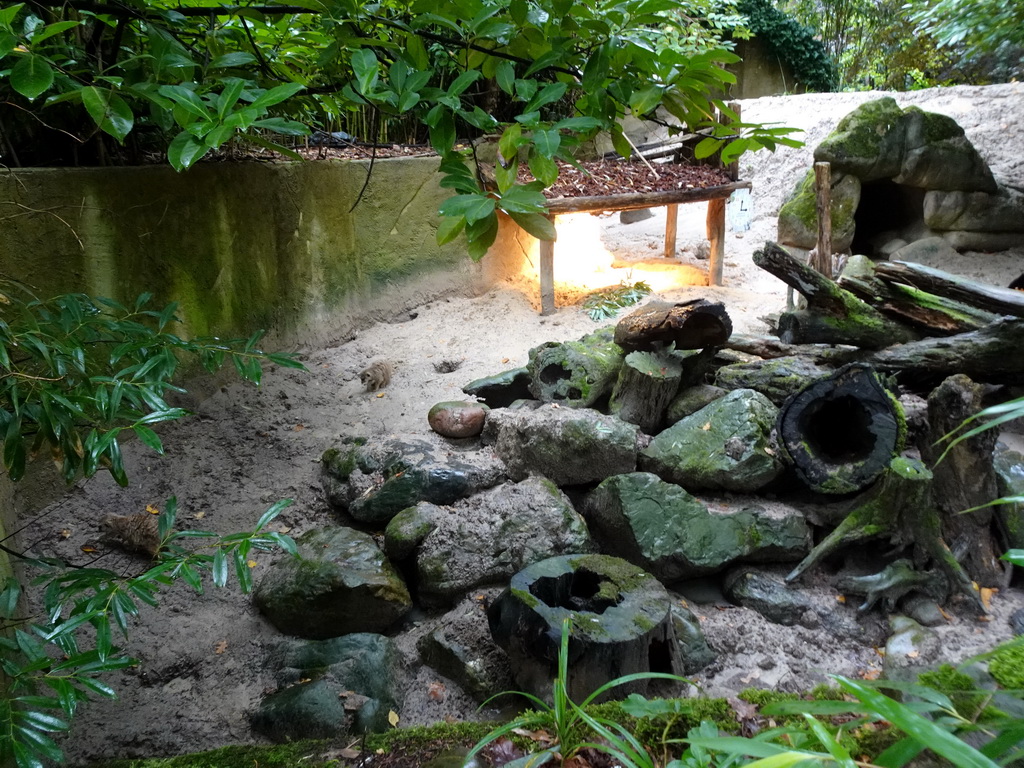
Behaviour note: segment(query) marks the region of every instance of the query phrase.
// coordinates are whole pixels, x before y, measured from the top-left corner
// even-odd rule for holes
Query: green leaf
[[[367,48],[360,48],[351,55],[351,64],[358,87],[362,94],[369,95],[373,90],[379,76],[379,62],[374,52]]]
[[[518,185],[514,186],[502,195],[498,203],[500,207],[508,212],[531,213],[545,213],[547,201],[543,194],[536,187],[536,183],[529,185]]]
[[[581,116],[562,119],[553,125],[555,129],[585,133],[595,129],[599,128],[603,125],[602,121],[593,117]]]
[[[482,259],[498,237],[498,216],[492,211],[490,215],[466,225],[466,239],[468,256],[475,261]]]
[[[448,217],[463,216],[468,224],[484,219],[493,214],[495,207],[495,200],[491,197],[479,194],[460,194],[448,198],[441,206],[439,211],[442,216]]]
[[[211,112],[195,92],[183,86],[177,85],[163,85],[157,90],[160,94],[172,100],[189,114],[202,120],[207,121],[211,119]]]
[[[308,127],[299,122],[287,119],[283,117],[271,117],[257,120],[253,123],[253,127],[266,129],[282,135],[299,136],[309,135],[310,131]]]
[[[450,153],[455,143],[456,134],[454,120],[452,113],[441,105],[437,105],[429,111],[427,117],[434,116],[433,122],[428,122],[431,144],[436,151],[443,156]]]
[[[447,216],[442,219],[436,234],[436,241],[439,246],[443,246],[457,238],[465,228],[466,222],[465,216]]]
[[[471,85],[483,75],[479,70],[472,69],[462,73],[451,83],[447,90],[448,96],[459,96]]]
[[[228,576],[228,563],[226,554],[224,549],[218,548],[214,555],[212,570],[212,576],[214,584],[218,587],[223,587],[226,585]]]
[[[33,100],[49,89],[54,81],[54,70],[44,57],[30,53],[20,58],[10,72],[9,81],[11,86],[15,91],[29,99]]]
[[[502,60],[496,65],[495,74],[495,79],[499,87],[506,93],[511,96],[514,92],[515,78],[515,68],[512,62],[507,60]]]
[[[187,169],[197,160],[209,152],[211,148],[202,141],[186,131],[182,131],[172,141],[168,148],[168,160],[175,169],[179,171]]]
[[[556,240],[556,230],[554,224],[546,215],[538,213],[522,213],[509,211],[509,215],[520,227],[531,235],[541,240],[545,240],[552,241]]]
[[[561,140],[561,136],[557,129],[537,130],[533,135],[533,143],[539,153],[544,156],[553,159],[559,148]]]
[[[255,109],[261,110],[280,103],[294,96],[300,91],[304,89],[303,85],[299,83],[287,83],[275,87],[262,93],[252,102],[250,106]]]
[[[121,144],[132,129],[134,122],[134,117],[131,109],[125,101],[118,95],[107,89],[100,89],[94,86],[88,86],[81,90],[82,101],[87,110],[100,129],[117,139]]]
[[[77,21],[62,21],[49,24],[40,32],[33,34],[31,38],[31,45],[34,47],[49,38],[60,34],[68,30],[79,26],[83,22]]]
[[[557,164],[553,159],[537,153],[532,153],[528,161],[528,165],[535,178],[547,186],[554,184],[559,175],[559,168]]]
[[[212,69],[239,67],[244,67],[253,64],[257,61],[256,57],[251,53],[239,51],[235,51],[224,54],[213,59],[208,66]]]
[[[869,707],[872,712],[889,721],[905,733],[918,741],[934,752],[947,759],[960,768],[996,768],[997,764],[952,734],[938,726],[932,721],[912,711],[902,704],[863,684],[840,676],[835,676],[839,686]]]
[[[17,3],[1,8],[0,9],[0,27],[11,30],[14,19],[24,6],[24,3]]]
[[[517,123],[513,123],[505,129],[498,143],[498,149],[501,156],[507,160],[511,160],[518,152],[520,140],[522,136],[522,126]]]

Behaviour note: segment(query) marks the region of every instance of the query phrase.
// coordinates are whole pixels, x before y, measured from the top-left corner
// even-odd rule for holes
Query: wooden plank
[[[676,251],[677,225],[678,215],[678,203],[671,203],[667,205],[666,216],[666,227],[664,249],[664,256],[667,258],[674,258]]]
[[[707,236],[710,242],[710,250],[708,274],[710,286],[722,286],[723,280],[726,197],[719,197],[709,201],[706,220]]]
[[[812,255],[810,266],[827,277],[833,278],[832,265],[832,253],[831,198],[831,187],[830,164],[826,162],[815,162],[814,169],[816,185],[817,237],[816,254]]]
[[[554,285],[554,240],[539,240],[539,248],[540,266],[539,273],[541,308],[540,314],[544,316],[552,314],[556,311]],[[554,224],[554,215],[549,217]]]
[[[675,203],[697,202],[729,197],[734,190],[751,188],[751,181],[737,181],[726,184],[709,187],[648,193],[630,193],[589,197],[555,198],[547,202],[547,211],[552,214],[622,210],[660,206]]]

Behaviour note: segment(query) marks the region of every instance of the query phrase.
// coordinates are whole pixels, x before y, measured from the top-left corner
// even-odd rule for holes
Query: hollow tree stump
[[[779,434],[786,456],[800,479],[811,489],[825,494],[845,494],[861,490],[875,481],[902,448],[905,432],[904,417],[893,396],[883,385],[871,367],[855,363],[843,367],[830,376],[817,380],[790,397],[781,408],[779,416]]]
[[[667,352],[650,352],[636,351],[627,355],[612,393],[609,405],[610,412],[623,420],[636,425],[646,434],[653,434],[662,421],[670,403],[679,390],[683,371],[682,361]]]
[[[611,680],[632,673],[680,674],[682,667],[671,612],[671,600],[665,588],[650,574],[622,559],[604,555],[568,555],[540,561],[515,574],[508,587],[487,610],[492,639],[508,654],[513,672],[520,689],[550,702],[552,681],[557,673],[557,661],[563,620],[569,618],[572,630],[569,645],[569,696],[579,702]],[[646,693],[647,680],[640,680],[614,689],[601,698],[620,698],[632,692]]]
[[[621,348],[612,341],[611,328],[597,331],[576,341],[564,342],[548,342],[530,349],[527,367],[530,379],[529,389],[533,396],[544,402],[557,402],[573,407],[589,407],[608,395],[614,385],[625,354]]]
[[[732,331],[732,322],[721,302],[708,302],[702,298],[681,303],[652,302],[622,318],[616,326],[614,341],[626,351],[653,350],[672,344],[678,349],[702,349],[706,347],[725,345]]]
[[[1000,496],[994,465],[993,454],[999,430],[991,429],[965,439],[950,448],[950,440],[944,438],[982,409],[983,388],[965,375],[957,374],[947,379],[928,396],[928,436],[921,448],[922,457],[934,474],[933,487],[936,504],[943,513],[943,533],[952,550],[958,553],[958,559],[975,582],[986,587],[1005,587],[1011,572],[1010,566],[1004,568],[999,558],[1003,549],[993,536],[993,509],[989,507],[969,512],[964,511],[985,504]]]

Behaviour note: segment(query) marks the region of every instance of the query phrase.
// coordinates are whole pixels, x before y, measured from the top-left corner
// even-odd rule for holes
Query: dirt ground
[[[358,330],[352,339],[333,348],[300,350],[309,371],[269,370],[260,389],[234,382],[215,387],[199,381],[185,403],[196,415],[160,431],[168,454],[160,458],[136,443],[124,447],[131,486],[121,490],[105,475],[78,486],[41,513],[24,537],[36,553],[82,561],[81,545],[98,540],[98,522],[106,513],[133,514],[177,496],[180,525],[226,533],[250,528],[269,505],[281,498],[295,499],[276,524],[294,536],[331,520],[317,480],[319,455],[342,435],[428,433],[425,414],[435,402],[462,398],[461,387],[472,379],[524,364],[528,349],[544,341],[573,339],[598,327],[578,306],[562,306],[556,314],[541,318],[533,307],[535,284],[525,279],[499,285],[480,297],[447,297],[409,311],[397,311],[393,321]],[[235,589],[209,589],[200,597],[181,586],[168,590],[161,610],[144,610],[127,645],[140,666],[110,680],[121,698],[82,708],[64,745],[71,763],[80,765],[99,758],[169,755],[253,740],[248,716],[274,681],[264,661],[279,635]],[[871,94],[832,94],[765,98],[743,102],[743,119],[803,127],[807,148],[744,157],[740,177],[753,181],[750,230],[728,233],[724,288],[689,286],[657,290],[669,301],[702,297],[725,302],[737,332],[764,332],[762,316],[785,308],[785,286],[750,263],[751,252],[774,234],[778,205],[811,163],[811,151],[840,118]],[[828,673],[868,676],[880,667],[881,617],[867,621],[861,637],[844,636],[820,627],[782,627],[710,597],[706,604],[692,603],[720,660],[696,677],[709,694],[723,694],[754,685],[792,689],[815,684]],[[1024,185],[1024,83],[1001,86],[942,89],[895,95],[902,105],[913,104],[956,117],[1000,180]],[[438,617],[416,613],[399,639],[410,660],[401,725],[471,716],[477,706],[452,683],[413,662],[414,639],[433,626]],[[943,658],[956,661],[983,650],[1010,635],[1006,617],[1024,604],[1024,594],[1014,588],[996,596],[987,622],[968,612],[957,612],[938,629]],[[601,240],[620,266],[607,266],[608,285],[643,271],[639,262],[660,257],[665,223],[663,208],[650,219],[626,226],[613,214],[596,219]],[[1002,254],[967,254],[938,267],[1003,286],[1024,271],[1023,248]],[[703,239],[704,205],[680,206],[678,271],[700,275],[707,263],[695,257]],[[375,358],[392,361],[397,372],[382,395],[362,391],[357,373]],[[112,549],[98,564],[128,570],[144,568],[145,562]],[[818,598],[853,621],[853,606],[838,605],[834,591],[819,589]],[[439,373],[434,366],[443,361],[459,363],[455,372]],[[253,576],[258,580],[272,559],[260,557]]]

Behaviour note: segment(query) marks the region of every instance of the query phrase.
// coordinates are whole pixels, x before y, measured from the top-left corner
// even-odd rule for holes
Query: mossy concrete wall
[[[798,82],[790,67],[769,51],[767,46],[755,37],[747,40],[736,40],[735,53],[741,57],[741,61],[727,68],[737,76],[737,82],[730,88],[729,97],[735,99],[750,99],[789,93],[802,93],[807,89]]]
[[[321,161],[301,163],[205,163],[181,174],[166,166],[90,169],[17,169],[0,173],[0,272],[28,283],[41,298],[73,290],[129,302],[142,292],[152,291],[159,306],[178,300],[187,335],[247,336],[259,328],[270,330],[277,345],[330,343],[344,337],[354,326],[396,314],[446,293],[480,293],[499,275],[497,256],[474,266],[460,245],[436,246],[437,209],[450,192],[438,187],[437,158],[377,160],[359,205],[351,210],[367,178],[368,161]]]

